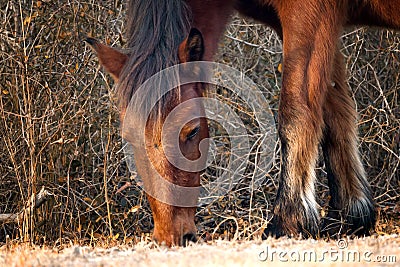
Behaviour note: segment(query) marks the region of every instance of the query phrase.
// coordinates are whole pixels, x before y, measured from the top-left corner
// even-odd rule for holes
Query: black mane
[[[119,84],[117,85],[116,92],[120,110],[124,110],[130,105],[130,112],[133,112],[140,120],[148,118],[140,118],[140,116],[146,108],[146,104],[160,98],[161,88],[153,87],[146,91],[146,95],[140,96],[133,99],[136,103],[130,103],[133,95],[139,86],[156,73],[168,67],[178,64],[178,49],[179,45],[186,37],[190,29],[190,12],[184,1],[180,0],[170,0],[166,1],[154,0],[131,0],[128,5],[127,14],[127,26],[126,35],[129,58],[121,74]],[[159,119],[165,104],[172,105],[176,104],[179,99],[179,92],[173,92],[162,97],[151,115]]]

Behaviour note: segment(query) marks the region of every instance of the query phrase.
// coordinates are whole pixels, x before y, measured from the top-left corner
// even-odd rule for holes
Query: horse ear
[[[194,28],[192,28],[187,38],[180,44],[178,52],[179,59],[181,63],[183,63],[193,61],[199,61],[203,59],[204,49],[204,43],[203,38],[201,33],[198,29]]]
[[[93,38],[87,37],[85,40],[96,52],[99,59],[100,63],[106,70],[109,73],[113,76],[114,80],[118,81],[121,71],[125,64],[128,58],[126,54],[120,52],[108,46],[104,45],[97,40]]]

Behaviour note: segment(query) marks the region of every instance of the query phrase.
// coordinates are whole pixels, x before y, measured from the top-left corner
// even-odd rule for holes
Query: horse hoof
[[[366,214],[362,214],[355,212],[344,216],[342,211],[329,211],[327,216],[322,219],[321,226],[321,236],[335,238],[339,238],[345,236],[355,236],[360,237],[370,235],[373,231],[375,226],[376,220],[376,216],[375,212],[372,207],[369,211],[364,213]]]
[[[282,227],[285,223],[279,223],[273,222],[263,231],[262,237],[263,241],[269,237],[278,238],[285,236],[292,238],[300,238],[304,239],[309,238],[316,238],[319,236],[319,232],[317,227],[312,227],[311,225],[307,228],[309,229],[299,228],[290,230]],[[294,225],[299,225],[298,221],[297,223],[291,224]]]

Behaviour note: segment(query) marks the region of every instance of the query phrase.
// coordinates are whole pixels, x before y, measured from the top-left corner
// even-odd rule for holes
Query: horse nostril
[[[183,237],[183,246],[184,246],[188,245],[189,242],[196,242],[197,240],[197,239],[196,235],[192,233],[187,233],[189,234],[185,234]]]

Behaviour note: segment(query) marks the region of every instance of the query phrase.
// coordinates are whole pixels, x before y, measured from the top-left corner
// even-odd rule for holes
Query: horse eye
[[[191,140],[192,139],[199,133],[200,129],[199,125],[198,127],[194,128],[187,136],[187,140]]]

